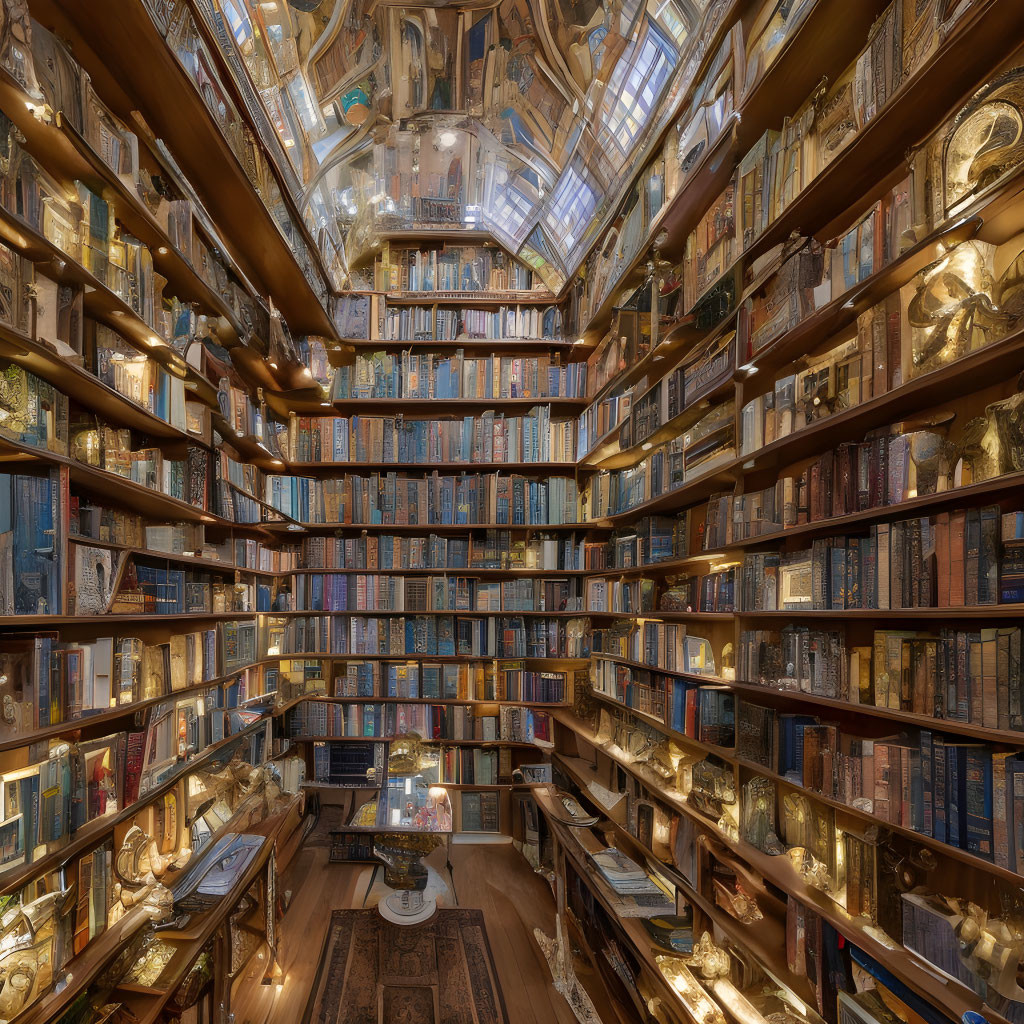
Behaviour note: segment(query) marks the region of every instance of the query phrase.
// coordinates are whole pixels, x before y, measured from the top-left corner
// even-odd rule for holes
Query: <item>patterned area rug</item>
[[[384,920],[376,910],[335,910],[332,915],[314,984],[303,1020],[304,1024],[509,1024],[481,911],[468,908],[440,909],[430,921],[416,926],[396,926]]]

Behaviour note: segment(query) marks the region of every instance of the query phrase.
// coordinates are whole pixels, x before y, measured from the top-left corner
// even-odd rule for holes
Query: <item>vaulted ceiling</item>
[[[237,47],[252,84],[277,131],[299,205],[309,221],[330,236],[348,266],[357,267],[381,233],[408,230],[484,231],[538,268],[553,288],[574,271],[594,241],[595,228],[640,168],[636,159],[666,124],[701,61],[721,0],[520,0],[391,5],[378,0],[214,0],[204,5]]]

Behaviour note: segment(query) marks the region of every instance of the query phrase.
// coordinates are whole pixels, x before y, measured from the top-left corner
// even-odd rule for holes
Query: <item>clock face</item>
[[[1005,101],[992,101],[973,112],[959,125],[951,137],[947,148],[945,164],[945,199],[947,209],[987,184],[985,172],[999,165],[1010,148],[1018,144],[1024,131],[1021,114],[1017,107]]]

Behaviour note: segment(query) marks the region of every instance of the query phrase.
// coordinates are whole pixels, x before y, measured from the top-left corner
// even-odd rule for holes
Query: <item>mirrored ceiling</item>
[[[640,168],[638,159],[667,123],[697,69],[724,3],[720,0],[526,0],[392,5],[375,0],[214,0],[206,2],[207,15],[220,19],[221,38],[231,37],[295,175],[296,201],[321,244],[337,250],[346,270],[360,267],[380,239],[418,232],[486,233],[532,265],[549,288],[556,289],[575,271],[595,239],[598,227]]]

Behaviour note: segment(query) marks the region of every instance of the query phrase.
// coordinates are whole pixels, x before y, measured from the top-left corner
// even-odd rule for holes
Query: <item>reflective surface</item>
[[[416,231],[487,232],[537,270],[546,287],[559,288],[594,242],[597,228],[682,98],[727,7],[725,0],[579,0],[505,0],[496,4],[472,3],[393,6],[361,0],[205,0],[197,5],[222,40],[232,40],[249,81],[243,91],[256,97],[277,134],[303,216],[323,243],[326,234],[338,248],[343,276],[364,261],[382,234]]]

